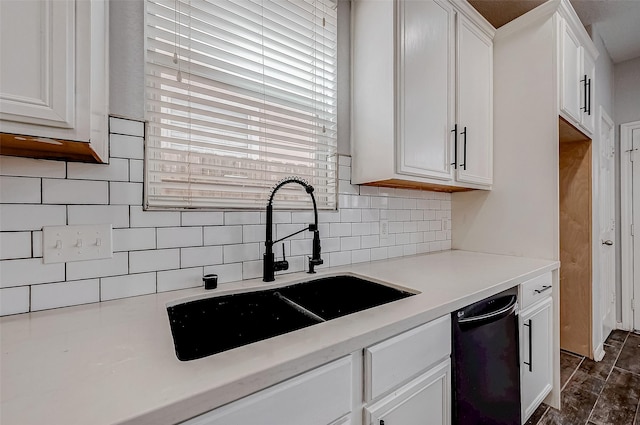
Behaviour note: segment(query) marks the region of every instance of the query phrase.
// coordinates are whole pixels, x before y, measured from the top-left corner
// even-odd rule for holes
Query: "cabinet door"
[[[399,389],[377,403],[367,408],[368,422],[371,425],[450,425],[450,396],[451,390],[450,385],[450,359],[447,360]]]
[[[0,117],[4,120],[68,128],[75,124],[75,67],[75,2],[68,0],[53,1],[47,0],[29,1],[3,0],[0,4],[0,44],[2,55],[0,66]]]
[[[565,114],[577,123],[580,123],[581,112],[580,108],[581,92],[580,76],[581,68],[581,50],[579,41],[571,29],[565,21],[562,22],[561,62],[561,86],[560,107]]]
[[[581,48],[583,60],[583,70],[580,83],[581,103],[581,124],[589,133],[593,133],[595,121],[594,104],[593,96],[595,92],[594,88],[595,80],[595,64],[592,58]]]
[[[458,133],[457,166],[456,179],[461,182],[488,185],[492,184],[493,158],[492,146],[493,142],[492,126],[493,60],[492,56],[493,48],[492,41],[484,35],[469,21],[463,15],[458,15],[457,35],[458,51],[458,64],[457,68],[458,82],[457,86],[458,112],[457,127]]]
[[[398,2],[399,25],[398,106],[397,142],[398,158],[398,173],[448,180],[452,178],[451,169],[450,142],[453,138],[451,131],[453,127],[453,91],[454,13],[452,8],[448,3],[437,1],[418,1]]]
[[[553,366],[552,361],[552,297],[546,299],[520,314],[521,326],[520,330],[521,348],[521,390],[522,418],[524,423],[552,389]]]
[[[183,425],[262,425],[266,424],[291,425],[340,425],[348,423],[349,418],[345,416],[351,411],[352,391],[352,366],[351,357],[346,357],[323,366],[224,406],[184,422]]]

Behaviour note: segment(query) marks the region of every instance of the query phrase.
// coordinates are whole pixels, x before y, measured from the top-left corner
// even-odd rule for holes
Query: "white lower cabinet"
[[[188,425],[306,425],[341,425],[350,423],[347,416],[352,409],[352,358],[350,356],[335,361],[219,408],[182,423]]]
[[[422,425],[426,424],[435,425],[445,425],[450,424],[451,404],[450,400],[451,388],[451,361],[447,359],[412,381],[396,390],[373,405],[366,407],[366,423],[372,425]]]
[[[522,421],[525,422],[542,402],[552,389],[553,365],[552,339],[553,331],[553,304],[551,296],[547,296],[543,300],[524,310],[520,314],[521,380]]]

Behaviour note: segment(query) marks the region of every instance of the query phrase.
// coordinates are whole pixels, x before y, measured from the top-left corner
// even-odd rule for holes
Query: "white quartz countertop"
[[[0,318],[0,401],[0,425],[29,425],[174,424],[279,382],[288,378],[521,283],[535,276],[560,267],[556,261],[476,253],[455,250],[323,270],[312,277],[342,273],[354,274],[420,292],[418,295],[201,359],[183,362],[176,358],[165,305],[178,299],[196,296],[211,296],[253,288],[269,288],[309,279],[310,275],[299,273],[276,277],[276,282],[267,285],[258,279],[225,284],[213,291],[197,288]]]

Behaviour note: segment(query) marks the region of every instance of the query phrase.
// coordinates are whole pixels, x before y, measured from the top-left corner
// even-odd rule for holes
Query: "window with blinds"
[[[336,0],[146,0],[146,115],[148,122],[146,157],[145,202],[148,207],[171,208],[264,208],[271,188],[280,180],[292,175],[301,177],[314,186],[319,209],[336,209],[337,175],[337,15]],[[275,208],[304,209],[311,207],[310,198],[299,185],[287,185],[278,192]]]

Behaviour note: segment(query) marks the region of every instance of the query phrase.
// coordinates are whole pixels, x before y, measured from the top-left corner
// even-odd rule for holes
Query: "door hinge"
[[[631,224],[631,236],[634,236],[634,226],[635,225]]]
[[[635,311],[636,310],[635,306],[636,308],[635,303],[635,299],[632,299],[631,302],[631,307],[632,311]]]

